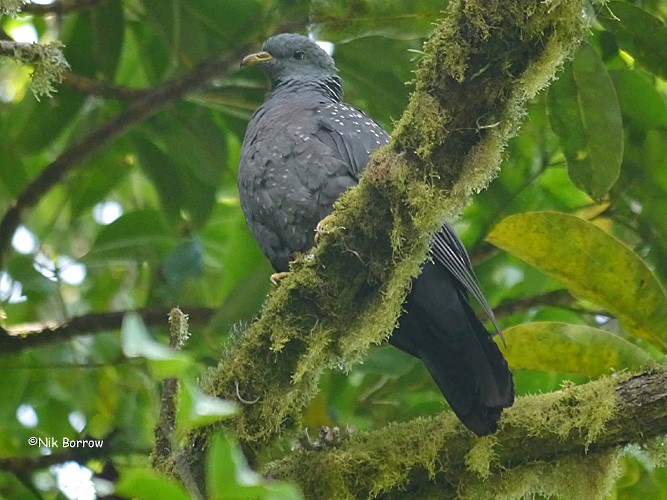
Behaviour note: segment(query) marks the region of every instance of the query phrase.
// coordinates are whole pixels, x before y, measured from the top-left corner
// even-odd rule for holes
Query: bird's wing
[[[340,103],[332,103],[319,109],[317,138],[329,145],[339,159],[346,163],[351,174],[355,179],[359,180],[372,152],[389,141],[390,135],[370,118],[356,108]],[[434,234],[431,252],[436,262],[444,266],[480,304],[493,324],[496,332],[503,337],[492,310],[481,290],[466,249],[452,228],[446,224]]]
[[[342,103],[333,102],[321,107],[317,111],[318,128],[316,134],[319,140],[329,145],[336,156],[348,165],[349,173],[358,181],[368,162],[369,156],[374,150],[388,142],[390,137],[388,133],[367,115],[353,107]]]
[[[493,324],[496,331],[502,338],[502,334],[493,312],[489,304],[481,290],[473,269],[471,261],[465,248],[453,229],[449,224],[445,224],[440,230],[433,235],[433,240],[431,252],[435,260],[447,268],[466,289],[480,304]]]

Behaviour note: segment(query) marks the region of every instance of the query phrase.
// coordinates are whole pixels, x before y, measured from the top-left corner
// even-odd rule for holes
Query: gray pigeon
[[[297,34],[281,34],[270,38],[264,43],[262,51],[245,57],[241,66],[259,65],[270,79],[271,89],[263,105],[256,110],[248,126],[242,148],[238,182],[241,204],[248,226],[263,251],[278,272],[286,272],[294,252],[307,252],[313,245],[314,230],[319,222],[331,212],[333,204],[343,191],[357,184],[372,152],[389,141],[388,133],[364,113],[342,101],[342,83],[333,59],[311,39]],[[414,280],[397,327],[390,338],[389,343],[421,359],[458,418],[478,436],[495,432],[502,410],[514,403],[514,388],[512,375],[500,350],[469,304],[468,293],[482,305],[498,331],[492,311],[480,289],[465,248],[450,225],[445,225],[433,237],[432,260],[424,264],[420,276]]]

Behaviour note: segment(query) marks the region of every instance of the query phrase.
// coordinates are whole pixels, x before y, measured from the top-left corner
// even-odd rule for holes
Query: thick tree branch
[[[444,217],[461,211],[470,193],[486,185],[496,173],[504,144],[517,129],[525,102],[551,80],[557,67],[572,51],[586,30],[582,0],[543,2],[536,0],[462,0],[450,3],[448,16],[425,46],[425,54],[416,75],[416,90],[390,144],[374,155],[359,186],[347,192],[336,205],[329,230],[312,253],[292,263],[292,273],[270,297],[260,317],[208,375],[202,384],[207,393],[229,399],[257,400],[232,421],[235,431],[252,460],[271,439],[297,423],[300,409],[314,394],[322,370],[358,361],[370,344],[382,341],[392,332],[411,280],[417,275],[429,248],[429,234],[440,227]],[[200,478],[207,440],[214,427],[196,431],[182,451]]]
[[[128,312],[137,312],[147,325],[163,325],[171,309],[167,307],[148,307],[132,311],[122,311],[98,313],[93,313],[72,318],[64,322],[49,325],[39,324],[18,325],[7,329],[0,329],[0,351],[4,354],[18,352],[22,350],[64,341],[79,335],[87,335],[110,330],[118,330],[121,326],[123,318]],[[198,307],[184,307],[188,314],[191,323],[198,324],[203,324],[208,322],[217,310],[212,308]]]
[[[568,464],[576,462],[584,475],[591,474],[581,482],[586,486],[594,479],[586,455],[590,453],[594,469],[601,453],[629,443],[649,443],[654,438],[667,434],[667,372],[660,371],[619,379],[606,378],[580,386],[567,387],[555,393],[520,398],[513,407],[504,414],[498,434],[484,438],[476,438],[458,422],[450,412],[428,419],[417,420],[354,436],[337,448],[321,452],[301,451],[268,466],[270,476],[289,478],[299,483],[303,490],[322,498],[365,498],[395,494],[398,498],[412,497],[411,492],[423,495],[431,490],[435,496],[447,498],[473,487],[477,493],[468,495],[473,498],[494,498],[509,486],[503,482],[515,480],[518,472],[538,475],[566,460]],[[578,498],[566,493],[575,480],[571,478],[561,485],[560,494],[568,498]]]

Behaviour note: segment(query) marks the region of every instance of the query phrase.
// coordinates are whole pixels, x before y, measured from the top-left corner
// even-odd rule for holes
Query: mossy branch
[[[392,425],[380,430],[352,436],[338,448],[317,452],[302,450],[267,466],[270,476],[295,480],[309,498],[371,498],[376,496],[406,498],[418,492],[420,497],[449,498],[456,495],[463,498],[518,498],[533,494],[566,498],[602,498],[613,483],[618,446],[630,443],[650,443],[656,437],[667,434],[667,372],[661,371],[630,377],[609,377],[579,386],[569,386],[558,392],[519,398],[514,407],[504,413],[499,433],[479,439],[463,428],[450,412],[431,418]]]
[[[0,40],[0,54],[23,64],[29,64],[33,66],[31,89],[37,99],[42,96],[51,97],[56,90],[54,85],[62,82],[65,73],[69,70],[69,66],[61,50],[62,46],[61,42],[54,42],[43,44],[19,42]]]
[[[586,30],[587,22],[582,15],[584,0],[463,0],[451,2],[446,17],[425,46],[425,55],[416,74],[416,91],[395,130],[391,144],[375,153],[359,186],[339,199],[327,233],[312,253],[294,261],[291,274],[269,298],[259,319],[244,333],[203,381],[204,390],[215,396],[256,401],[233,420],[234,431],[251,457],[284,430],[297,424],[299,411],[315,392],[319,375],[327,368],[346,365],[360,359],[370,345],[385,340],[393,330],[412,279],[417,275],[429,249],[429,234],[439,228],[446,216],[458,213],[467,202],[469,194],[485,186],[496,174],[506,140],[517,131],[526,101],[551,80],[558,65],[568,57]],[[210,428],[197,431],[184,449],[193,468],[200,470]]]

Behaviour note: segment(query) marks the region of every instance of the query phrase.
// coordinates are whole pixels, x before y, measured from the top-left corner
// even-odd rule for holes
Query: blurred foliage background
[[[298,31],[334,43],[334,55],[345,85],[346,100],[369,113],[389,130],[405,108],[420,47],[446,6],[446,1],[311,0],[81,0],[22,5],[20,14],[6,13],[15,2],[3,1],[0,41],[61,42],[70,69],[52,97],[32,95],[30,83],[31,66],[0,57],[0,214],[9,213],[16,199],[26,200],[19,223],[1,235],[0,323],[3,327],[0,400],[0,495],[11,498],[90,498],[116,490],[122,496],[188,498],[183,488],[147,471],[159,406],[159,379],[168,373],[193,380],[216,361],[231,331],[256,316],[269,289],[270,266],[247,231],[236,192],[236,172],[245,125],[268,88],[258,69],[239,70],[238,61],[276,31]],[[509,143],[498,179],[476,197],[455,226],[471,253],[482,286],[506,332],[508,356],[520,395],[556,390],[565,379],[579,384],[605,374],[664,363],[667,346],[667,89],[667,5],[659,0],[641,0],[588,5],[591,27],[589,38],[553,85],[530,103],[521,133]],[[321,391],[304,412],[303,424],[309,427],[335,425],[369,429],[446,410],[446,403],[420,363],[390,346],[378,346],[351,372],[328,372],[320,382]],[[655,465],[641,448],[626,449],[612,498],[667,498],[667,469]],[[191,337],[182,356],[166,354],[157,370],[153,343],[167,343],[167,311],[176,304],[191,317]],[[261,481],[228,489],[239,479],[230,472],[226,495],[298,497],[292,486]],[[223,436],[212,445],[211,461],[250,474],[232,440]],[[28,445],[32,438],[105,439],[104,451]],[[9,333],[33,331],[26,342],[48,327],[79,317],[78,327],[55,331],[43,345],[26,348]],[[121,325],[122,312],[139,309],[143,322],[133,315]]]

